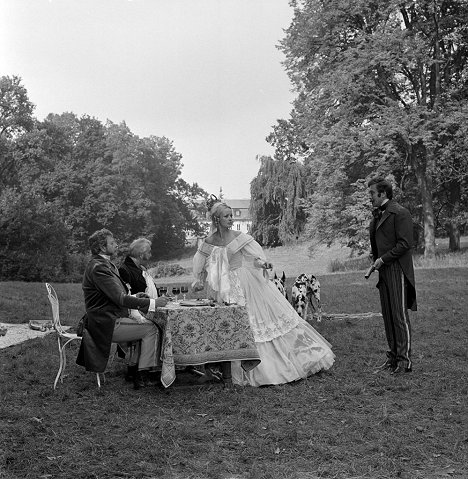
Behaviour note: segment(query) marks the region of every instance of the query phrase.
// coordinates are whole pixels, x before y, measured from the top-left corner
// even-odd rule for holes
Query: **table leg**
[[[233,383],[232,382],[231,363],[232,362],[222,362],[221,365],[222,374],[224,382],[227,384]]]

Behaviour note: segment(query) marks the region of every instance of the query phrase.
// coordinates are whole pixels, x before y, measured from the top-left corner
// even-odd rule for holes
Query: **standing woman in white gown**
[[[207,283],[209,293],[216,297],[218,302],[246,305],[252,330],[261,361],[259,365],[247,373],[242,369],[239,362],[232,362],[232,380],[234,384],[256,386],[282,384],[301,379],[322,370],[330,369],[334,362],[334,354],[329,343],[310,325],[299,316],[290,304],[268,278],[267,270],[272,268],[259,244],[249,235],[231,230],[233,222],[231,208],[226,204],[213,199],[207,202],[212,221],[212,232],[199,247],[193,259],[193,271],[195,280],[192,286],[195,291],[201,291]]]

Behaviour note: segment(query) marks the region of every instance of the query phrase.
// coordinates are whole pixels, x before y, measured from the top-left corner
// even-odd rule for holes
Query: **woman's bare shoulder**
[[[215,246],[215,239],[213,234],[211,234],[205,238],[204,241],[205,243],[213,246],[214,244]]]

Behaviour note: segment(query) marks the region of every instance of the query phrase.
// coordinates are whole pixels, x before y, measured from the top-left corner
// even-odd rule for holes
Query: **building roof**
[[[224,199],[223,201],[229,206],[234,209],[234,208],[241,209],[249,209],[250,205],[250,199]]]

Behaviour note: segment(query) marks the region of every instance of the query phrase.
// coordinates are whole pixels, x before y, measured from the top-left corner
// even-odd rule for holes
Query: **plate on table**
[[[186,300],[182,300],[178,303],[182,306],[187,306],[191,307],[196,306],[210,306],[214,303],[211,300],[207,299],[188,299]]]

